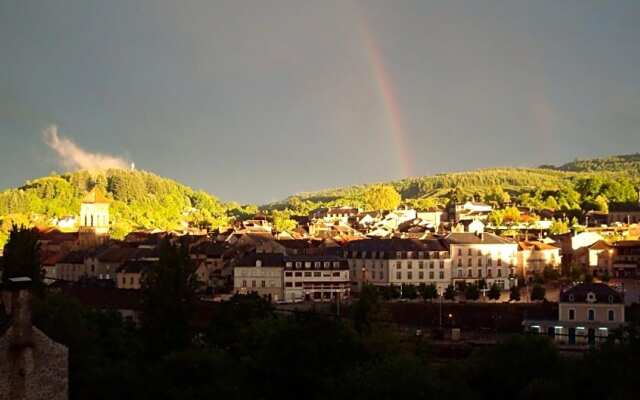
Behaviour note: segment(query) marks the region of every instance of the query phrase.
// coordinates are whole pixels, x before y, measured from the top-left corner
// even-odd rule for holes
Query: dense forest
[[[509,204],[515,204],[529,207],[534,210],[569,211],[607,210],[609,203],[623,203],[636,202],[638,198],[637,188],[640,184],[640,155],[630,155],[572,162],[559,167],[547,166],[536,168],[497,168],[441,174],[431,176],[412,178],[372,185],[358,185],[315,192],[300,193],[281,202],[268,205],[266,209],[290,210],[293,214],[320,206],[333,205],[347,205],[362,206],[367,204],[363,199],[372,186],[391,186],[399,193],[406,204],[419,208],[427,208],[436,205],[444,205],[453,199],[457,201],[473,200],[489,202],[502,206]]]
[[[257,210],[255,206],[242,206],[236,203],[222,203],[215,197],[203,191],[194,190],[173,180],[163,178],[148,172],[111,169],[102,172],[92,173],[85,171],[49,176],[26,182],[22,187],[7,190],[0,193],[0,246],[5,242],[9,231],[13,224],[29,226],[51,226],[58,219],[79,214],[81,200],[89,191],[95,188],[103,192],[111,201],[110,209],[112,228],[112,236],[118,238],[135,229],[157,228],[168,230],[182,230],[186,224],[215,228],[228,225],[232,218],[253,214]]]

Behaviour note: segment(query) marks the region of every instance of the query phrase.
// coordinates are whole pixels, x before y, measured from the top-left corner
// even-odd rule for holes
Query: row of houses
[[[74,245],[61,245],[52,239],[52,232],[45,232],[42,243],[42,262],[47,282],[93,280],[104,283],[112,282],[116,287],[124,289],[139,289],[144,271],[159,262],[158,246],[164,237],[188,247],[190,257],[196,267],[196,272],[206,288],[215,291],[233,290],[239,292],[256,291],[275,300],[294,301],[304,299],[327,300],[341,296],[348,297],[351,291],[357,291],[366,283],[382,286],[433,284],[442,291],[450,284],[477,282],[482,280],[508,290],[517,275],[541,273],[545,267],[558,268],[560,263],[559,248],[539,242],[517,242],[489,233],[451,233],[447,235],[432,235],[427,239],[377,238],[356,238],[341,242],[330,239],[280,239],[269,233],[238,232],[228,235],[189,235],[179,236],[164,232],[133,232],[122,241],[111,240],[92,248],[79,248]]]

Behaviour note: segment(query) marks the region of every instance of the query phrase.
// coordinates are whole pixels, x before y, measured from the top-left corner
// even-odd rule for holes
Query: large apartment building
[[[242,258],[238,261],[238,265],[234,269],[234,292],[241,294],[256,293],[262,297],[268,298],[273,301],[284,300],[283,281],[283,275],[284,255],[277,253],[251,253]]]
[[[320,301],[330,301],[339,298],[343,299],[349,297],[351,289],[348,263],[343,257],[330,255],[294,255],[285,257],[284,272],[284,296],[287,301],[307,300]]]
[[[452,277],[453,283],[476,283],[484,279],[489,287],[494,283],[502,289],[509,289],[515,282],[515,268],[517,260],[518,244],[508,239],[503,238],[491,233],[451,233],[446,238],[449,244],[452,266]]]
[[[254,292],[273,301],[285,300],[290,302],[307,300],[318,301],[331,301],[339,298],[343,299],[350,296],[350,282],[348,265],[345,259],[339,256],[323,254],[311,255],[286,255],[278,253],[252,253],[239,260],[234,269],[234,292],[242,294]]]
[[[393,238],[394,239],[370,239],[351,242],[345,248],[343,253],[349,265],[353,290],[359,290],[363,284],[372,284],[377,286],[434,284],[442,292],[451,281],[451,260],[446,241],[439,239],[418,240]]]

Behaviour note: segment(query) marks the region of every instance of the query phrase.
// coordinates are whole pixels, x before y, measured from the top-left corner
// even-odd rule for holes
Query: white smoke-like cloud
[[[110,169],[126,169],[129,164],[125,159],[114,156],[89,152],[83,149],[71,140],[58,134],[58,127],[55,125],[51,125],[43,131],[43,140],[49,147],[57,153],[60,163],[65,167],[72,170],[88,170],[92,171]]]

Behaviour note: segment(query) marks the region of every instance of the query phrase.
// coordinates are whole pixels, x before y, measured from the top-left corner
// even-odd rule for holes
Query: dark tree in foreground
[[[453,300],[455,299],[456,291],[454,286],[450,284],[451,285],[448,285],[444,293],[444,298],[447,300]]]
[[[480,295],[479,289],[478,288],[475,284],[471,284],[471,285],[466,286],[464,294],[465,294],[465,299],[474,301],[479,299]]]
[[[148,349],[152,355],[159,355],[172,350],[184,349],[191,343],[192,337],[191,322],[194,315],[198,299],[197,293],[200,284],[195,273],[195,267],[189,258],[186,247],[176,244],[172,244],[168,239],[164,239],[160,246],[160,255],[158,265],[143,272],[142,282],[142,306],[141,327],[147,338]]]
[[[403,285],[402,288],[402,297],[408,299],[412,300],[417,298],[418,294],[417,289],[414,285],[408,284],[410,285]]]
[[[429,301],[433,299],[438,297],[437,287],[433,284],[426,285],[422,284],[421,284],[418,290],[419,290],[420,294],[425,301]]]
[[[500,297],[501,293],[500,289],[496,283],[493,283],[487,293],[488,298],[491,300],[498,300]]]
[[[379,311],[379,306],[378,292],[375,286],[368,284],[362,286],[359,298],[353,305],[352,310],[355,329],[361,334],[370,333],[372,317]]]
[[[546,290],[543,286],[537,284],[533,286],[531,293],[531,300],[545,300]]]
[[[516,286],[512,286],[510,290],[510,301],[520,301],[520,288]]]
[[[38,241],[38,235],[36,231],[22,226],[20,227],[14,225],[10,233],[9,238],[4,250],[3,264],[2,266],[3,272],[2,276],[3,282],[7,282],[9,278],[24,276],[31,278],[35,289],[39,291],[42,287],[43,283],[43,273],[40,261]]]

